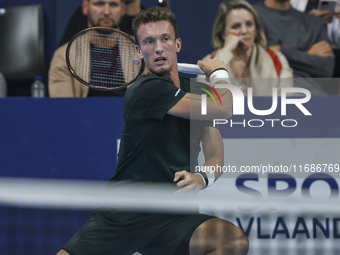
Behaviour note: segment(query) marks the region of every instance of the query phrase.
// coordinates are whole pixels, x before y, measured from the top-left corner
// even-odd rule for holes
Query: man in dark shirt
[[[222,105],[215,105],[212,99],[207,100],[208,115],[201,115],[200,95],[189,93],[189,80],[178,77],[177,54],[181,48],[182,42],[178,37],[176,21],[171,11],[165,8],[155,7],[137,15],[133,23],[133,27],[138,43],[137,51],[151,73],[140,77],[128,88],[124,100],[124,116],[125,124],[120,146],[118,163],[113,180],[149,183],[165,183],[176,186],[182,191],[199,190],[213,183],[197,173],[190,173],[190,148],[198,145],[201,139],[207,167],[215,164],[223,165],[223,144],[219,130],[200,121],[215,118],[229,118],[231,114],[232,95],[228,89],[215,89],[222,101]],[[92,215],[90,219],[63,248],[57,255],[107,255],[111,254],[126,255],[137,251],[143,254],[156,255],[234,254],[241,255],[248,254],[248,239],[239,228],[227,221],[203,214],[158,214],[126,212],[98,209]],[[222,61],[215,59],[197,63],[211,79],[217,73],[226,75],[225,65]],[[190,128],[191,124],[197,127],[201,138],[193,139]],[[212,182],[223,173],[216,173]],[[198,122],[188,122],[195,118]]]
[[[328,78],[332,77],[335,62],[333,52],[328,40],[327,32],[320,18],[314,16],[306,13],[302,13],[292,8],[290,4],[290,0],[266,0],[255,5],[254,7],[263,21],[268,46],[277,46],[286,57],[293,70],[294,78],[306,78],[304,80],[300,79],[295,79],[294,83],[296,87],[304,87],[310,91],[314,95],[325,95],[326,93],[320,84],[308,78]]]

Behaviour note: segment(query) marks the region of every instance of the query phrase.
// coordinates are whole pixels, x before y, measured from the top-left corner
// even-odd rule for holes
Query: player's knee
[[[224,248],[225,252],[222,254],[230,254],[241,255],[245,255],[248,253],[249,247],[249,240],[248,238],[243,232],[240,228],[235,226],[233,230],[233,236],[232,241],[225,243]]]
[[[216,243],[216,249],[215,249],[218,254],[233,255],[246,255],[248,252],[249,246],[249,242],[248,238],[239,227],[236,226],[229,222],[219,220],[219,224],[220,222],[219,228],[220,238],[218,238],[219,242]]]
[[[195,232],[195,238],[192,238],[191,243],[191,254],[202,254],[202,251],[208,251],[205,253],[214,252],[217,254],[234,255],[245,255],[248,253],[249,245],[249,241],[247,236],[243,232],[240,228],[229,222],[224,220],[218,219],[212,219],[201,225],[199,231]],[[195,253],[196,250],[200,252]]]
[[[233,250],[234,248],[235,254],[243,255],[246,255],[248,253],[249,247],[249,240],[247,236],[243,234],[243,232],[242,231],[242,236],[240,236],[235,240],[233,246],[234,244]]]

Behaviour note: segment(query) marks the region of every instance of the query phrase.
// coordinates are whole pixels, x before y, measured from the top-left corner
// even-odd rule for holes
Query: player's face
[[[225,36],[231,34],[235,35],[239,37],[241,42],[240,47],[242,47],[242,50],[246,50],[252,47],[254,43],[256,30],[255,24],[253,16],[248,10],[244,9],[235,9],[231,10],[226,18],[226,21]]]
[[[181,39],[175,37],[175,33],[174,29],[171,24],[167,21],[158,21],[141,25],[138,29],[137,34],[140,46],[137,46],[137,50],[140,57],[144,59],[147,68],[153,73],[163,76],[167,76],[173,73],[178,72],[177,65],[177,54],[181,48]]]
[[[119,28],[119,24],[121,20],[121,18],[124,14],[124,1],[120,0],[83,0],[83,12],[88,18],[88,27],[100,26],[116,28]]]

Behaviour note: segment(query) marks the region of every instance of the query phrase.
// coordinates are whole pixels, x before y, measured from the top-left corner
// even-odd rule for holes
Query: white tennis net
[[[148,212],[187,213],[196,212],[199,206],[201,212],[211,214],[230,221],[242,228],[249,237],[250,241],[250,255],[298,255],[302,254],[315,255],[325,254],[330,255],[340,254],[340,204],[338,198],[329,199],[321,198],[306,199],[301,197],[256,197],[238,193],[229,193],[222,189],[207,189],[196,194],[180,194],[172,187],[161,185],[147,185],[127,183],[123,184],[109,184],[105,182],[52,180],[34,179],[0,178],[0,204],[5,207],[29,208],[55,210],[91,210],[98,207],[103,207]],[[30,217],[24,220],[31,221]]]

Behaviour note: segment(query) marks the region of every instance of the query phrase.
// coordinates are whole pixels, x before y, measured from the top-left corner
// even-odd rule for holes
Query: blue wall
[[[0,176],[52,178],[107,180],[112,177],[116,165],[117,143],[123,129],[123,98],[57,98],[0,98],[0,118],[1,122],[0,143]],[[304,106],[311,112],[313,116],[304,116],[299,109],[293,105],[287,105],[287,116],[281,116],[280,107],[270,116],[256,116],[247,110],[244,116],[233,116],[233,121],[241,123],[244,119],[295,119],[299,124],[294,128],[283,128],[278,121],[273,128],[269,122],[261,128],[242,127],[238,125],[234,128],[228,128],[228,125],[221,125],[220,130],[224,138],[301,138],[320,137],[325,138],[340,137],[340,118],[335,118],[332,109],[340,109],[340,103],[339,96],[329,96],[327,97],[314,97]],[[268,97],[256,97],[253,105],[257,109],[268,109],[272,103],[272,99]],[[253,123],[254,126],[260,123]]]

